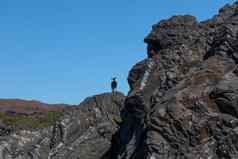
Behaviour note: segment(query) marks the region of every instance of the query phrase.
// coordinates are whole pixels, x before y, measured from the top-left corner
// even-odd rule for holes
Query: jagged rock
[[[109,148],[112,135],[117,130],[118,126],[114,119],[119,119],[120,111],[122,108],[124,100],[124,95],[118,92],[117,91],[114,95],[107,93],[90,97],[84,100],[79,106],[66,108],[61,118],[52,127],[38,130],[24,130],[10,131],[4,129],[0,129],[0,159],[80,159],[97,159],[104,155],[104,154]]]
[[[153,25],[152,30],[145,39],[146,43],[159,51],[157,56],[148,53],[148,58],[140,62],[133,67],[129,74],[128,81],[131,89],[125,101],[125,106],[122,112],[122,123],[119,130],[113,136],[111,148],[103,159],[188,159],[192,158],[197,159],[236,159],[238,155],[238,72],[238,50],[238,2],[231,5],[227,5],[220,10],[219,14],[208,20],[203,22],[197,22],[195,17],[189,15],[181,16],[175,16],[167,20],[163,20],[157,24]]]
[[[152,30],[144,40],[149,46],[156,50],[156,52],[147,52],[148,57],[134,66],[129,73],[128,80],[130,90],[126,99],[121,93],[111,94],[104,94],[87,98],[79,107],[67,109],[61,119],[52,127],[34,131],[20,130],[16,131],[0,126],[0,159],[100,159],[191,159],[236,159],[238,155],[238,32],[238,2],[231,5],[226,5],[212,18],[202,22],[198,22],[195,17],[189,15],[179,16],[174,16],[157,24],[153,25]]]

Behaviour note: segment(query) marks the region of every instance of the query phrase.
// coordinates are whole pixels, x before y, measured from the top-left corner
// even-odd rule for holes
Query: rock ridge
[[[118,129],[118,123],[120,120],[120,111],[124,101],[124,94],[117,92],[113,94],[109,93],[105,93],[86,98],[79,106],[70,107],[66,107],[62,115],[51,127],[32,130],[23,129],[15,131],[1,130],[0,128],[0,159],[77,159],[81,158],[86,159],[99,159],[109,148],[112,135]]]
[[[152,31],[146,36],[144,40],[148,45],[147,58],[133,66],[129,73],[128,80],[130,90],[128,95],[125,100],[122,119],[123,121],[118,131],[114,134],[111,148],[103,159],[189,159],[193,158],[198,159],[236,159],[238,155],[238,73],[238,2],[227,5],[220,9],[218,14],[211,18],[205,21],[199,22],[192,15],[174,16],[160,22],[152,26]]]

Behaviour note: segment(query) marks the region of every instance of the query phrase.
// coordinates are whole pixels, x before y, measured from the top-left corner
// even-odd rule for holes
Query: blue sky
[[[2,0],[0,3],[0,58],[0,98],[12,98],[35,99],[50,103],[62,103],[77,104],[81,102],[85,97],[104,92],[110,91],[110,78],[117,75],[119,82],[119,90],[126,94],[128,90],[127,79],[128,72],[133,65],[140,60],[146,57],[146,46],[143,42],[143,38],[150,32],[151,26],[161,20],[177,14],[191,14],[195,16],[200,20],[204,20],[216,14],[219,8],[228,3],[234,2],[234,0],[136,0],[51,0]]]

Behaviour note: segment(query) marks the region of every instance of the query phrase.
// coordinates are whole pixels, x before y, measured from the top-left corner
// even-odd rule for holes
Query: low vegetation
[[[52,111],[44,112],[40,112],[32,114],[9,114],[4,112],[0,112],[0,119],[4,125],[12,127],[18,129],[35,129],[46,128],[52,125],[59,119],[63,112],[63,110],[50,110]]]

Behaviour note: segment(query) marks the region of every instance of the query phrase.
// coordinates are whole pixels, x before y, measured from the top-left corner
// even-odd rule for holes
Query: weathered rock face
[[[116,123],[120,114],[120,110],[123,105],[124,99],[124,95],[118,92],[114,94],[107,93],[90,97],[85,100],[77,107],[69,108],[65,110],[62,117],[53,127],[31,131],[25,130],[13,131],[12,133],[10,130],[0,129],[0,159],[80,159],[97,159],[104,155],[109,148],[112,135],[117,129],[118,125]]]
[[[129,74],[128,81],[131,89],[125,101],[125,106],[122,112],[122,122],[118,131],[114,135],[112,141],[112,146],[108,154],[107,159],[202,159],[237,159],[238,153],[238,62],[238,2],[231,5],[227,5],[220,10],[219,14],[208,20],[203,22],[197,22],[195,17],[191,16],[175,16],[167,20],[163,20],[157,24],[153,26],[151,33],[145,38],[145,42],[156,50],[160,50],[155,54],[148,51],[148,58],[140,62],[133,67]]]

